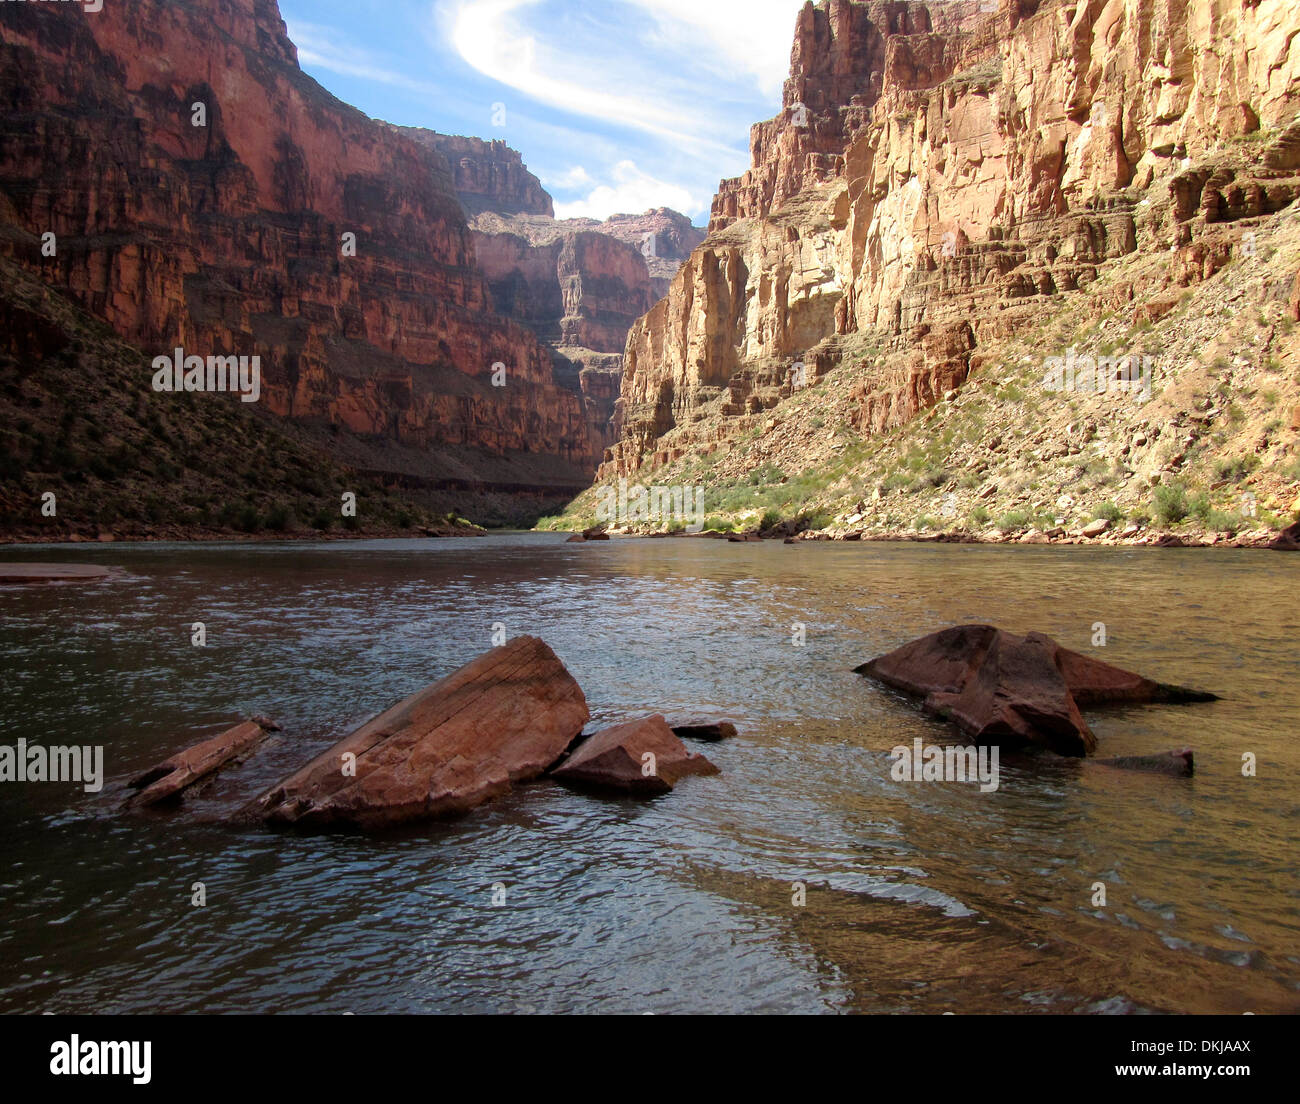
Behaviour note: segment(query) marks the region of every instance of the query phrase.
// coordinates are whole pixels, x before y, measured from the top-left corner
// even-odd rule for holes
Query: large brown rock
[[[1039,632],[1020,637],[988,625],[966,625],[935,632],[856,668],[857,672],[924,699],[925,711],[954,721],[979,744],[995,744],[1012,750],[1031,745],[1042,746],[1063,755],[1081,757],[1095,751],[1095,738],[1080,714],[1079,707],[1118,703],[1212,701],[1216,696],[1156,682],[1061,647]]]
[[[345,825],[374,829],[412,820],[457,815],[510,790],[513,784],[536,777],[556,762],[580,733],[590,714],[582,690],[551,649],[537,637],[520,636],[476,659],[453,674],[388,709],[258,799],[250,811],[270,824],[318,827]]]
[[[671,790],[682,777],[693,774],[709,775],[719,773],[718,768],[704,756],[690,754],[661,715],[654,716],[606,729],[589,738],[559,767],[551,775],[562,781],[646,795],[660,794]]]
[[[279,726],[263,718],[254,718],[188,748],[133,778],[127,786],[140,791],[129,799],[131,804],[145,806],[155,805],[178,796],[186,789],[213,774],[228,763],[250,753],[258,747],[271,731],[278,731]]]
[[[1279,533],[1267,546],[1270,550],[1287,551],[1300,551],[1300,522],[1296,522]]]

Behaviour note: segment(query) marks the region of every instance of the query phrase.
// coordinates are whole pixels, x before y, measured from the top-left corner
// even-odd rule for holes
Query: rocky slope
[[[150,404],[170,398],[149,393],[151,358],[179,347],[200,355],[259,354],[263,370],[261,407],[298,423],[336,429],[340,458],[413,487],[560,496],[586,484],[593,447],[580,397],[555,379],[550,352],[529,329],[494,312],[486,281],[475,265],[474,242],[453,186],[512,184],[527,209],[550,209],[509,152],[492,145],[495,178],[468,177],[458,157],[454,176],[443,154],[341,104],[301,72],[274,0],[228,0],[206,5],[140,0],[89,15],[73,4],[2,4],[0,14],[0,253],[71,297],[143,354],[136,385]],[[497,364],[505,366],[504,386],[492,385]]]
[[[448,511],[478,512],[473,496],[453,491],[410,492],[336,459],[338,438],[325,430],[278,418],[257,404],[217,401],[205,394],[179,394],[160,404],[138,385],[144,354],[118,339],[109,327],[8,259],[0,257],[0,478],[0,540],[28,542],[216,538],[240,534],[260,537],[452,534],[472,531]],[[355,494],[356,512],[344,512],[344,494]]]
[[[715,511],[731,516],[803,512],[838,533],[954,529],[1081,529],[1092,512],[1169,524],[1191,517],[1228,531],[1286,519],[1296,495],[1297,301],[1296,197],[1300,195],[1300,51],[1295,0],[1115,0],[937,4],[832,0],[800,12],[781,116],[752,128],[753,168],[719,187],[708,239],[692,255],[661,302],[632,328],[626,351],[618,443],[608,453],[600,478],[633,477],[641,483],[704,482]],[[1151,356],[1151,385],[1141,396],[1045,386],[1053,358],[1074,348],[1077,356]]]

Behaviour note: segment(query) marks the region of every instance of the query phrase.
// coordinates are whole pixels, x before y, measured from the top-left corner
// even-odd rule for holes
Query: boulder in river
[[[600,525],[583,530],[583,533],[573,535],[569,537],[566,543],[579,543],[595,541],[609,541],[610,537],[604,525]]]
[[[1095,738],[1079,712],[1081,707],[1120,703],[1216,701],[1215,695],[1159,683],[1064,648],[1039,632],[1020,637],[989,625],[964,625],[933,633],[856,668],[857,672],[924,699],[925,711],[953,721],[979,744],[996,744],[1011,751],[1034,744],[1066,756],[1083,757],[1095,750]]]
[[[537,777],[558,761],[582,730],[590,714],[581,688],[549,647],[537,637],[521,636],[483,655],[446,678],[406,698],[360,728],[256,800],[249,812],[270,824],[311,827],[350,826],[372,829],[419,819],[457,815],[510,790],[513,784]]]
[[[659,794],[671,790],[682,777],[693,774],[710,775],[719,773],[718,768],[703,755],[691,755],[661,715],[653,716],[602,730],[584,741],[551,775],[558,780],[643,795]]]

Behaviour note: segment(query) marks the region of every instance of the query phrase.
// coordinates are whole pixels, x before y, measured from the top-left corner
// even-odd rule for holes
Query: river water
[[[1299,558],[1254,551],[631,540],[569,545],[553,534],[507,534],[477,540],[4,548],[0,559],[99,562],[122,570],[104,583],[0,588],[0,740],[104,745],[107,784],[95,795],[72,783],[0,783],[0,1011],[7,1012],[1232,1012],[1300,1011],[1300,705]],[[495,625],[545,638],[583,686],[596,724],[649,714],[733,719],[739,738],[701,747],[723,770],[648,802],[592,796],[539,780],[460,819],[375,836],[282,834],[221,824],[221,816],[379,711],[487,650]],[[888,751],[897,744],[958,742],[953,730],[851,668],[918,635],[968,620],[1039,632],[1154,678],[1214,690],[1225,699],[1211,705],[1135,707],[1089,714],[1103,756],[1195,747],[1197,776],[1179,780],[1073,762],[1002,761],[1000,786],[892,781]],[[274,716],[286,731],[174,814],[122,814],[123,779],[253,712]],[[206,624],[207,648],[191,646],[194,621]],[[1105,650],[1092,647],[1095,622],[1106,624]],[[1242,776],[1245,752],[1256,757],[1256,777]]]

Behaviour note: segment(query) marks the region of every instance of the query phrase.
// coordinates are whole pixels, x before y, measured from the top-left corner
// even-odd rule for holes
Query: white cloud
[[[771,97],[779,96],[788,73],[797,13],[803,7],[803,0],[620,0],[627,6],[637,10],[641,19],[648,19],[655,24],[655,37],[676,52],[686,56],[701,55],[725,61],[729,72],[748,74],[762,94]]]
[[[603,220],[614,214],[639,214],[655,207],[667,207],[684,212],[696,211],[699,206],[696,199],[685,189],[673,184],[659,180],[642,171],[629,159],[614,164],[610,172],[613,184],[602,184],[594,189],[583,199],[568,203],[556,202],[556,218],[586,217]]]
[[[542,183],[548,188],[553,188],[563,190],[573,190],[595,182],[581,165],[573,166],[560,174],[546,174],[541,176]]]
[[[574,35],[574,19],[557,20],[537,11],[547,0],[462,0],[455,14],[452,40],[462,59],[477,71],[541,103],[615,126],[624,126],[704,152],[731,153],[735,144],[732,128],[709,109],[711,100],[695,82],[682,82],[640,50],[634,26],[622,39],[595,41],[591,27],[586,35]]]

